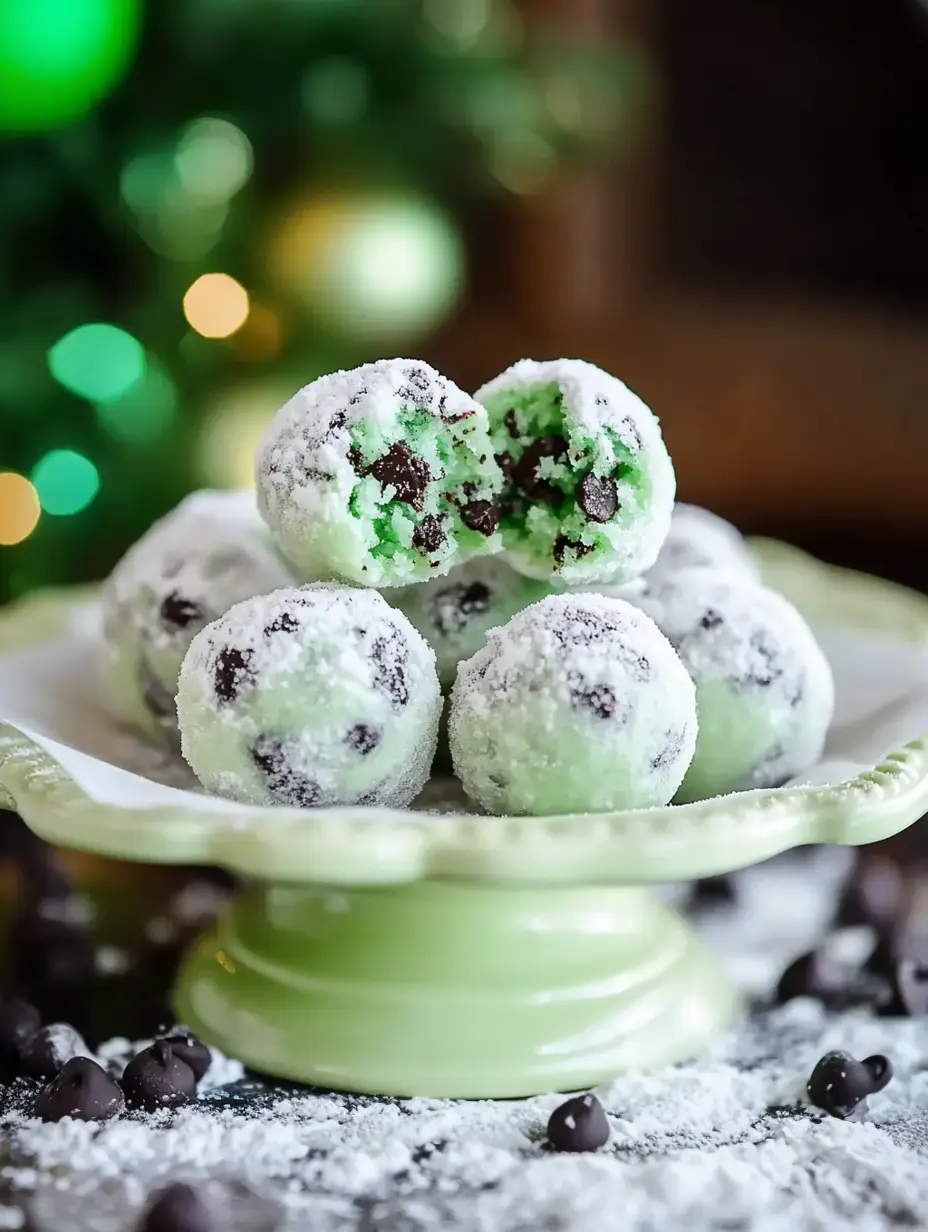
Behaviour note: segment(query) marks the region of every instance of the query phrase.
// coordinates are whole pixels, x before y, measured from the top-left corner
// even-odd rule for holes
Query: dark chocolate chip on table
[[[925,961],[912,957],[905,957],[890,959],[886,973],[888,978],[888,997],[879,1008],[880,1016],[897,1016],[920,1017],[928,1015],[928,954]]]
[[[192,1033],[184,1031],[176,1031],[161,1038],[169,1045],[174,1055],[187,1064],[193,1073],[195,1079],[198,1083],[205,1075],[212,1061],[212,1056],[209,1048]]]
[[[172,1183],[154,1195],[139,1225],[139,1232],[212,1232],[215,1226],[205,1202],[193,1187],[182,1183]]]
[[[89,1057],[74,1057],[66,1063],[59,1074],[39,1093],[32,1107],[32,1114],[45,1122],[57,1122],[66,1117],[84,1121],[106,1120],[124,1110],[125,1102],[119,1084]]]
[[[196,1097],[196,1081],[193,1071],[187,1063],[175,1054],[170,1044],[163,1040],[156,1040],[153,1044],[136,1055],[126,1066],[121,1083],[127,1107],[134,1110],[156,1111],[160,1109],[178,1107],[191,1103]]]
[[[72,1058],[87,1056],[88,1050],[84,1040],[74,1027],[64,1023],[53,1023],[40,1028],[23,1043],[20,1049],[20,1069],[24,1077],[47,1081],[55,1077]]]
[[[698,879],[693,884],[691,894],[692,905],[697,908],[734,903],[737,898],[735,882],[729,875],[716,875]]]
[[[858,1117],[865,1111],[866,1097],[883,1090],[892,1078],[893,1070],[889,1058],[878,1053],[859,1061],[844,1051],[833,1051],[823,1056],[816,1065],[807,1083],[807,1093],[812,1104],[839,1119]]]
[[[605,1145],[610,1136],[610,1130],[604,1109],[594,1094],[587,1094],[569,1099],[553,1111],[548,1122],[546,1136],[551,1147],[560,1152],[592,1152]]]
[[[813,950],[799,956],[785,969],[776,986],[775,1000],[780,1005],[800,997],[810,997],[836,1009],[849,1003],[850,993],[847,970],[820,950]]]

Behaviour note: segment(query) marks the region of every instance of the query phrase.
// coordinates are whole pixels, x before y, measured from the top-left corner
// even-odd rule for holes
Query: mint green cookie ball
[[[174,698],[181,664],[194,635],[234,604],[257,593],[274,590],[291,582],[289,571],[274,550],[251,492],[197,491],[151,527],[117,564],[103,588],[103,689],[108,705],[119,718],[159,739],[176,745],[178,738]]]
[[[669,531],[656,561],[646,574],[649,581],[657,581],[683,569],[694,567],[708,567],[730,571],[755,581],[760,581],[760,570],[743,537],[733,524],[704,508],[678,501],[674,507]]]
[[[505,623],[517,612],[551,592],[551,587],[545,582],[529,578],[512,570],[501,557],[477,558],[451,571],[448,575],[420,585],[387,592],[388,601],[403,611],[435,652],[439,678],[444,688],[450,688],[454,681],[458,665],[482,648],[489,630]]]
[[[796,609],[783,597],[743,575],[696,566],[654,581],[636,603],[654,619],[676,650],[695,683],[699,718],[699,731],[694,758],[676,798],[683,802],[749,789],[779,786],[802,772],[820,758],[834,710],[834,685],[831,669],[810,628]]]
[[[402,613],[392,609],[376,591],[320,584],[297,589],[284,589],[240,603],[195,636],[181,669],[177,701],[183,755],[206,790],[251,804],[307,807],[357,804],[402,807],[409,804],[427,782],[434,752],[442,703],[433,653]]]
[[[689,765],[696,740],[697,726],[694,685],[669,642],[649,618],[628,602],[592,594],[560,594],[548,596],[518,613],[507,624],[490,632],[485,647],[460,666],[452,695],[449,731],[454,768],[470,797],[495,814],[595,813],[664,805],[674,796]]]
[[[338,579],[369,587],[398,586],[438,576],[469,557],[494,553],[503,546],[498,532],[502,475],[494,459],[485,409],[422,360],[383,360],[322,377],[298,392],[278,413],[261,441],[255,461],[259,508],[283,554],[306,581]]]
[[[521,360],[479,389],[474,398],[488,409],[495,455],[508,481],[500,528],[509,563],[527,575],[573,586],[597,582],[622,583],[636,578],[654,563],[669,529],[675,491],[675,473],[656,419],[648,407],[617,378],[583,360],[558,359],[547,361]]]

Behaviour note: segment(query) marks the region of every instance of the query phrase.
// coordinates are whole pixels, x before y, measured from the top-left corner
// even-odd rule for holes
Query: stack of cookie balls
[[[260,806],[408,806],[430,776],[442,719],[453,766],[474,804],[498,814],[561,814],[642,808],[782,783],[801,773],[821,754],[835,699],[829,667],[809,628],[788,601],[762,586],[754,561],[736,528],[704,510],[675,502],[675,475],[654,414],[620,380],[582,360],[520,361],[470,396],[422,361],[394,359],[328,375],[303,388],[276,414],[256,453],[256,493],[197,493],[154,526],[117,566],[104,589],[104,686],[118,717],[181,752],[206,790]]]

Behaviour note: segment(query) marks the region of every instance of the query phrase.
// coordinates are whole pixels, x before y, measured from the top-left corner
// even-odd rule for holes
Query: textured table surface
[[[197,1106],[161,1118],[127,1118],[100,1127],[69,1122],[43,1126],[15,1111],[16,1091],[9,1090],[4,1121],[0,1228],[26,1226],[45,1232],[123,1232],[134,1228],[148,1193],[169,1178],[201,1183],[216,1206],[216,1229],[418,1232],[435,1229],[512,1232],[698,1229],[829,1230],[853,1224],[857,1231],[925,1226],[928,1213],[928,1020],[879,1018],[867,1009],[828,1015],[812,1001],[800,1000],[778,1009],[752,1011],[709,1052],[682,1066],[646,1075],[628,1075],[597,1091],[611,1117],[612,1141],[596,1155],[554,1155],[543,1144],[544,1126],[558,1096],[507,1102],[392,1101],[284,1088],[248,1078],[203,1093]],[[818,934],[831,906],[842,854],[826,852],[767,865],[740,875],[736,905],[717,907],[701,919],[703,930],[747,994],[764,994],[786,962]],[[862,1056],[880,1051],[892,1057],[897,1075],[884,1092],[870,1099],[866,1120],[843,1123],[797,1104],[814,1061],[834,1047]]]

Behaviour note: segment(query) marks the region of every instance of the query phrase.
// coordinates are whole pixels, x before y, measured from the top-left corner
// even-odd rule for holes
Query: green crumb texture
[[[400,585],[445,573],[452,563],[498,551],[502,544],[498,532],[502,514],[502,477],[490,439],[476,415],[451,425],[414,406],[403,406],[388,430],[364,420],[351,427],[348,457],[358,477],[349,501],[350,515],[373,530],[368,552],[384,573],[380,585]]]
[[[605,425],[594,435],[567,421],[562,391],[557,382],[550,381],[494,391],[483,399],[489,415],[494,452],[508,483],[501,528],[505,547],[538,561],[550,573],[594,555],[609,556],[614,552],[613,537],[608,531],[622,515],[622,504],[618,488],[621,482],[625,501],[630,487],[646,498],[646,483],[635,457],[613,429]]]

